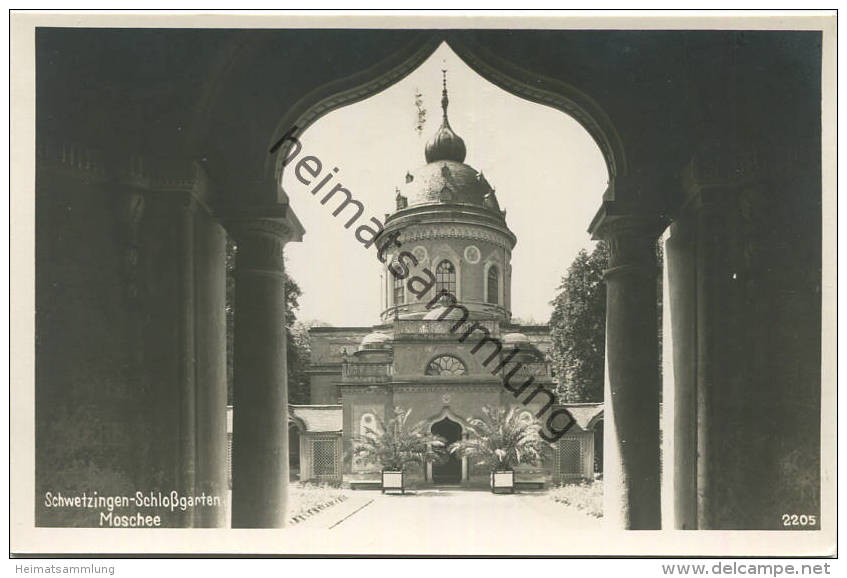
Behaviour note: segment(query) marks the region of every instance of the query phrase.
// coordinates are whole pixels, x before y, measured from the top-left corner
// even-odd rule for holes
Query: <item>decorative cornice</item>
[[[237,243],[238,248],[236,260],[236,275],[241,275],[247,273],[267,273],[281,275],[284,271],[284,246],[295,234],[287,224],[280,221],[268,219],[253,219],[255,220],[232,221],[227,224],[228,229]]]
[[[502,386],[499,382],[488,385],[482,384],[450,384],[428,385],[390,385],[395,392],[408,393],[441,393],[447,391],[457,393],[466,392],[464,393],[485,392],[497,393]]]
[[[511,250],[513,246],[505,234],[485,229],[478,225],[442,225],[434,224],[426,227],[410,227],[411,231],[407,233],[405,229],[402,239],[407,242],[422,240],[453,239],[464,239],[478,241],[485,241],[506,249]]]
[[[446,205],[438,203],[417,205],[401,210],[387,216],[385,223],[385,231],[404,230],[408,228],[432,228],[436,226],[450,227],[454,226],[475,227],[483,228],[508,238],[511,244],[508,249],[516,243],[516,238],[514,234],[509,228],[504,219],[492,217],[490,211],[473,205]]]
[[[595,236],[605,241],[609,250],[609,257],[608,268],[603,274],[607,278],[614,274],[635,272],[654,276],[658,274],[658,266],[656,245],[659,236],[664,229],[665,223],[657,217],[648,215],[608,215],[599,222],[594,230]]]
[[[237,206],[231,206],[219,207],[219,212],[224,220],[224,224],[235,237],[239,230],[261,229],[268,233],[282,237],[285,242],[301,242],[306,231],[289,205],[282,203],[273,203],[260,205],[252,204]]]
[[[64,176],[90,183],[115,183],[125,186],[151,192],[186,192],[202,203],[207,203],[213,194],[210,180],[203,166],[197,161],[185,160],[160,159],[138,155],[132,155],[110,159],[99,149],[78,143],[56,142],[39,137],[36,150],[36,166],[38,171],[58,172]]]
[[[340,362],[335,364],[323,364],[319,366],[313,364],[305,369],[305,373],[312,375],[332,375],[340,377],[342,372],[341,368],[342,364]]]
[[[288,224],[282,221],[271,219],[254,219],[252,220],[240,220],[228,222],[228,227],[236,241],[240,242],[247,237],[259,236],[266,237],[271,237],[286,242],[295,233]]]
[[[341,391],[342,396],[359,393],[365,393],[386,396],[390,393],[384,384],[343,384]]]

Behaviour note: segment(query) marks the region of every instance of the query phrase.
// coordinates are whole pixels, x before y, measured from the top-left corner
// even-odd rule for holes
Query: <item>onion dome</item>
[[[426,146],[425,153],[427,164],[413,171],[407,171],[404,182],[398,188],[396,194],[396,207],[398,211],[412,206],[437,204],[454,205],[473,205],[486,208],[492,212],[502,216],[493,188],[482,173],[463,162],[466,155],[466,148],[463,139],[455,134],[450,126],[447,114],[448,100],[446,85],[446,70],[442,98],[443,116],[442,125]]]
[[[483,203],[485,207],[493,211],[500,212],[500,208],[494,190],[492,190],[484,196]]]
[[[457,135],[450,126],[448,118],[447,111],[449,101],[447,93],[446,82],[446,71],[443,71],[444,75],[443,82],[442,101],[443,117],[441,126],[425,147],[425,156],[427,163],[432,163],[438,161],[453,161],[459,163],[463,163],[466,155],[466,147],[462,138]]]
[[[391,341],[391,337],[384,333],[376,331],[368,334],[362,339],[359,350],[366,349],[383,349],[388,347]]]
[[[478,179],[478,172],[470,166],[453,161],[440,161],[435,163],[427,164],[414,171],[413,179],[401,187],[402,194],[405,198],[408,206],[437,203],[485,205],[485,197],[492,191],[489,184]]]
[[[523,344],[529,344],[530,342],[529,338],[524,334],[515,332],[517,333],[513,333],[505,334],[502,338],[502,342],[505,344],[512,344],[516,345]]]
[[[515,356],[515,361],[524,362],[535,363],[544,361],[544,355],[529,339],[525,334],[517,332],[502,335],[501,341],[504,345],[510,348],[516,348],[521,352]]]

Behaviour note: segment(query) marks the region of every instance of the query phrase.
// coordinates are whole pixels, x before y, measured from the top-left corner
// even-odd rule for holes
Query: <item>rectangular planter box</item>
[[[490,475],[490,482],[492,493],[514,493],[514,471],[493,471]]]
[[[405,492],[405,488],[404,484],[405,480],[405,474],[401,471],[382,471],[382,493],[384,493],[388,490],[399,490],[403,495]]]

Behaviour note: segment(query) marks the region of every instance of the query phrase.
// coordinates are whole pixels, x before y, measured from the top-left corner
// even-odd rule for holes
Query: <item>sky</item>
[[[599,206],[608,181],[607,170],[601,152],[589,134],[577,122],[561,111],[526,101],[491,84],[466,66],[445,43],[431,57],[407,77],[368,99],[326,114],[299,136],[303,148],[283,171],[283,187],[306,232],[303,241],[286,246],[286,268],[302,290],[298,319],[323,321],[334,326],[368,326],[378,323],[382,303],[380,262],[354,238],[355,228],[372,215],[381,220],[395,208],[395,187],[404,182],[405,173],[425,164],[424,146],[441,124],[442,69],[446,69],[450,104],[448,110],[451,127],[465,142],[468,151],[465,163],[482,172],[495,190],[508,225],[518,238],[512,254],[512,316],[546,324],[551,312],[550,304],[565,272],[580,249],[594,249],[586,229]],[[349,229],[344,229],[344,213],[336,218],[331,214],[338,201],[323,205],[293,173],[298,160],[309,154],[319,158],[324,168],[314,182],[322,179],[333,166],[339,169],[331,182],[343,184],[366,207],[363,216]],[[417,112],[415,93],[420,91],[427,114],[421,134],[416,130]]]

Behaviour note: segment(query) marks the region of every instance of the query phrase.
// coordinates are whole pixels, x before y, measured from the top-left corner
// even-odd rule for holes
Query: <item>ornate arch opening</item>
[[[576,87],[520,67],[494,54],[474,41],[464,31],[440,31],[411,46],[399,54],[395,54],[359,73],[331,82],[312,91],[280,119],[267,145],[268,151],[278,148],[277,154],[268,156],[267,171],[277,182],[282,191],[283,162],[293,145],[290,141],[281,142],[291,127],[297,127],[300,134],[328,113],[366,99],[392,86],[413,72],[445,42],[465,64],[483,78],[505,91],[524,100],[559,110],[576,120],[589,134],[599,148],[604,158],[610,182],[617,176],[628,174],[626,155],[622,141],[609,116],[592,97]]]

